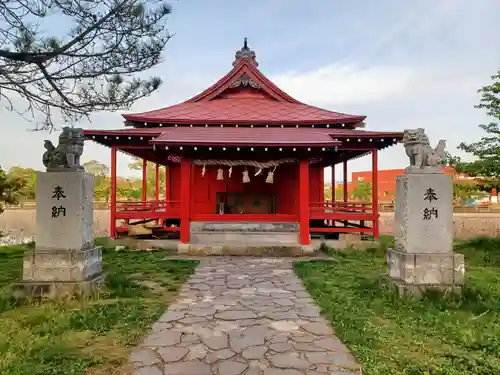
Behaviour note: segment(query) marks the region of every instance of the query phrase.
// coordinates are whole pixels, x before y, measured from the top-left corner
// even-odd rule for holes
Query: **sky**
[[[130,112],[140,112],[160,108],[187,100],[214,83],[231,69],[235,51],[241,48],[244,37],[248,37],[249,47],[256,52],[260,70],[281,88],[300,101],[334,111],[367,115],[366,130],[395,131],[419,127],[425,128],[433,146],[440,139],[447,140],[449,152],[455,153],[459,142],[477,140],[483,135],[478,125],[488,120],[482,110],[473,108],[480,101],[476,90],[489,82],[491,77],[500,67],[500,50],[498,40],[500,33],[500,0],[422,0],[414,1],[388,0],[316,0],[307,2],[295,0],[263,0],[241,1],[219,0],[179,0],[170,2],[174,10],[168,20],[168,28],[174,36],[168,43],[164,53],[164,61],[148,73],[162,77],[164,83],[155,94],[134,104]],[[43,140],[50,139],[57,144],[57,133],[33,132],[34,124],[0,105],[2,136],[0,140],[0,165],[4,168],[19,166],[42,169]],[[96,129],[118,129],[124,127],[121,112],[102,112],[91,115],[91,122],[83,121],[74,126]],[[408,162],[402,144],[379,153],[379,169],[404,168]],[[95,160],[110,165],[110,149],[87,141],[82,161]],[[348,163],[349,172],[371,169],[371,159],[366,157]],[[118,174],[124,176],[135,175],[128,168],[129,158],[121,154],[118,159]],[[341,168],[337,168],[336,179],[341,180]],[[324,178],[328,181],[330,173],[326,172]]]

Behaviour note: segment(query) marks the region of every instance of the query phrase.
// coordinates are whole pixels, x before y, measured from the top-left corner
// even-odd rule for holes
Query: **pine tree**
[[[166,29],[166,17],[171,11],[170,6],[161,0],[1,0],[0,6],[0,100],[10,110],[23,115],[27,113],[36,119],[39,128],[53,129],[53,115],[61,115],[64,122],[71,122],[94,111],[126,109],[137,100],[150,94],[160,86],[161,80],[156,77],[144,79],[135,74],[152,68],[161,61],[164,48],[171,36]]]

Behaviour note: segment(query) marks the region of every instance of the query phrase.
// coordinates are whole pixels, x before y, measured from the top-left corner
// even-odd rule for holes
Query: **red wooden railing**
[[[115,226],[115,232],[127,232],[130,220],[155,220],[159,224],[160,220],[169,219],[176,219],[180,217],[180,201],[151,200],[153,201],[116,201],[116,211],[112,213],[113,217],[112,222]],[[179,231],[179,226],[165,226],[162,228],[158,228],[155,230],[174,231]],[[121,224],[117,225],[115,220],[123,220]]]
[[[151,200],[153,201],[116,201],[116,208],[115,219],[157,219],[178,218],[180,213],[180,201]]]
[[[310,202],[309,207],[310,220],[325,220],[327,227],[311,228],[310,232],[346,232],[369,233],[375,233],[373,224],[378,220],[378,215],[371,202],[347,201],[325,201],[321,202]],[[343,226],[337,226],[335,222],[342,222]],[[371,226],[365,226],[366,221],[371,222]]]
[[[309,202],[309,220],[325,220],[326,227],[310,228],[310,232],[342,232],[371,233],[376,234],[376,224],[378,220],[378,212],[374,208],[371,202],[346,201]],[[150,200],[152,201],[117,201],[114,214],[115,228],[120,232],[127,229],[125,225],[116,225],[116,220],[123,220],[126,225],[132,220],[156,220],[159,224],[161,219],[181,219],[181,201]],[[253,214],[194,214],[190,216],[190,220],[207,221],[274,221],[293,222],[298,221],[298,215],[284,214],[263,215]],[[179,227],[167,227],[163,230],[170,231],[178,231]],[[370,225],[364,224],[368,221]]]

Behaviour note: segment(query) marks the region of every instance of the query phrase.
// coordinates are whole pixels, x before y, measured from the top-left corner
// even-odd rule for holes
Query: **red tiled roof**
[[[131,128],[112,130],[84,129],[84,135],[89,136],[139,136],[154,137],[153,143],[175,143],[194,144],[209,143],[214,144],[221,143],[228,144],[232,142],[242,144],[246,142],[254,144],[267,144],[272,141],[285,144],[298,143],[333,141],[345,141],[350,138],[396,139],[400,141],[403,136],[403,132],[386,132],[351,129],[297,127],[258,127],[252,128],[247,126],[243,127],[202,127],[198,126],[190,127],[170,127],[140,128]]]
[[[225,127],[170,127],[160,136],[152,140],[151,143],[160,144],[210,145],[216,145],[281,146],[289,146],[293,145],[302,146],[334,146],[342,144],[338,141],[334,141],[324,129],[310,128],[275,128]]]
[[[354,122],[350,115],[333,112],[300,103],[298,104],[282,102],[260,98],[229,98],[227,99],[218,99],[207,102],[186,102],[163,109],[133,116],[134,121],[157,123],[177,123],[181,124],[192,123],[223,124],[253,124],[257,125],[274,124],[312,124]],[[354,121],[362,121],[363,117],[357,117]],[[132,117],[126,117],[128,121]]]
[[[327,110],[301,103],[287,94],[276,86],[259,71],[255,65],[246,60],[242,60],[224,77],[212,86],[198,95],[182,103],[165,108],[142,113],[122,115],[126,120],[137,122],[190,124],[190,123],[225,124],[252,124],[256,125],[277,124],[325,124],[358,123],[364,120],[366,116],[358,115],[351,115]],[[242,87],[235,89],[230,87],[243,77],[252,81],[258,88]]]

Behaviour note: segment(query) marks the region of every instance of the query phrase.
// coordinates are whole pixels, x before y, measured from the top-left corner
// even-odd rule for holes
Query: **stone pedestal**
[[[389,249],[387,261],[389,269],[389,280],[398,285],[400,291],[407,291],[417,294],[428,289],[450,290],[454,292],[459,292],[464,281],[465,268],[463,255],[453,253],[453,191],[452,178],[435,169],[422,169],[418,168],[407,170],[405,174],[397,178],[396,193],[395,232],[395,249]]]
[[[37,229],[35,250],[25,255],[23,266],[23,287],[29,295],[56,297],[69,294],[91,294],[100,284],[103,278],[101,266],[101,248],[94,246],[93,235],[93,176],[83,172],[63,172],[38,172],[37,177],[37,193],[36,216]]]

